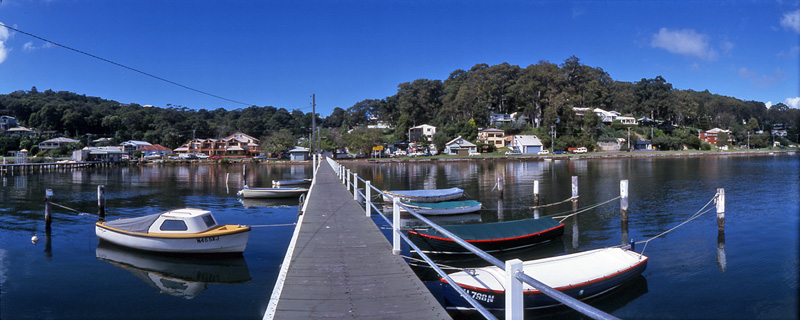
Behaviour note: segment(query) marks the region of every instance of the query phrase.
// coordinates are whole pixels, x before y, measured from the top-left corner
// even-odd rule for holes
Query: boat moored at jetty
[[[293,180],[272,180],[272,185],[275,187],[298,186],[306,186],[312,183],[312,179],[297,179]]]
[[[476,224],[442,225],[442,227],[460,238],[486,252],[493,252],[526,248],[562,236],[564,231],[564,224],[552,218],[546,217],[535,219],[526,219]],[[424,252],[442,254],[461,254],[472,253],[451,239],[432,228],[427,229],[411,230],[407,233],[410,239]]]
[[[309,191],[307,188],[294,187],[280,188],[250,188],[246,186],[236,194],[239,196],[245,198],[288,198],[297,197]]]
[[[448,201],[432,203],[412,202],[405,202],[402,203],[419,214],[428,215],[447,215],[469,213],[479,211],[481,208],[481,203],[474,200],[465,200],[461,201]],[[406,212],[407,210],[401,206],[400,208],[401,212]]]
[[[581,300],[599,295],[617,287],[636,276],[640,275],[646,268],[648,258],[633,251],[617,247],[611,247],[522,262],[524,273],[541,282],[574,298]],[[453,281],[489,310],[500,310],[505,308],[504,271],[495,266],[491,266],[456,272],[449,275]],[[527,284],[523,284],[523,299],[526,310],[556,306],[560,303]],[[449,308],[462,309],[471,309],[471,307],[444,279],[440,279],[443,284],[444,296]]]
[[[210,211],[193,208],[185,208],[134,218],[127,218],[108,221],[101,221],[96,223],[96,234],[99,239],[130,248],[147,251],[196,254],[201,253],[241,253],[245,250],[251,228],[247,226],[235,225],[219,225]]]
[[[391,202],[393,199],[388,197],[399,197],[400,201],[405,202],[410,202],[429,203],[440,202],[458,199],[462,197],[464,192],[461,188],[450,188],[448,189],[411,190],[384,191],[384,201]]]

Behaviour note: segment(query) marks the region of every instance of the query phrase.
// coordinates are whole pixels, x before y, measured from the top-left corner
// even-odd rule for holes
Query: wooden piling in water
[[[98,214],[100,222],[105,220],[105,200],[104,189],[104,185],[98,185],[97,191],[98,207]]]
[[[717,211],[717,215],[718,233],[724,233],[725,221],[725,192],[724,188],[718,188],[717,191],[716,207]]]
[[[504,189],[504,181],[502,174],[498,174],[497,177],[497,187],[501,198],[503,197]]]
[[[576,176],[572,176],[571,178],[572,192],[572,196],[573,202],[576,202],[578,197],[578,177]]]
[[[45,202],[45,227],[47,232],[49,233],[51,229],[51,205],[50,200],[53,195],[53,193],[52,189],[46,189]]]
[[[534,206],[539,206],[539,202],[540,198],[539,193],[539,181],[535,179],[533,188],[534,200]]]
[[[628,220],[628,180],[620,180],[620,203],[621,215],[621,219],[623,223],[627,224]]]

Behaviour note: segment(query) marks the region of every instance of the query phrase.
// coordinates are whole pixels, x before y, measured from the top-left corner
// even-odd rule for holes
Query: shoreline
[[[464,157],[454,156],[415,158],[384,158],[362,159],[335,159],[338,161],[352,161],[372,163],[391,163],[395,162],[399,163],[408,162],[459,161],[511,160],[530,161],[569,160],[602,159],[625,158],[660,158],[691,157],[722,156],[767,156],[781,154],[796,155],[800,151],[793,149],[788,150],[770,150],[748,151],[684,151],[674,152],[670,151],[618,152],[596,152],[584,154],[540,155],[532,155],[528,156],[522,155],[506,156],[502,155],[496,156],[470,156]]]

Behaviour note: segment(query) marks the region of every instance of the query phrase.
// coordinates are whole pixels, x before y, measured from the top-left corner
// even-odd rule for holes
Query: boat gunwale
[[[556,230],[565,226],[562,222],[558,226],[531,234],[527,234],[519,236],[508,238],[479,239],[475,240],[463,240],[469,243],[484,243],[491,242],[508,241],[522,239],[527,237],[531,237],[547,233]],[[442,237],[434,236],[422,233],[415,230],[409,230],[409,233],[413,233],[418,236],[442,241],[455,242],[454,240],[446,237]]]
[[[118,233],[132,236],[148,238],[182,239],[190,239],[217,236],[226,236],[251,231],[251,226],[231,225],[220,225],[201,232],[187,233],[145,233],[128,231],[112,227],[105,225],[105,222],[96,222],[96,227],[97,227]],[[219,230],[228,227],[234,227],[230,230]]]
[[[647,262],[649,258],[643,255],[640,255],[640,261],[628,268],[623,269],[609,275],[587,281],[560,287],[554,287],[553,289],[560,291],[564,291],[570,289],[575,289],[588,286],[600,282],[611,279],[620,275],[630,272],[635,269],[639,268],[642,264]],[[498,290],[475,287],[470,285],[464,285],[456,282],[456,284],[465,289],[471,290],[483,293],[504,294],[506,290]],[[530,290],[523,290],[523,294],[542,294],[540,290],[534,289]],[[448,284],[444,278],[439,278],[442,283]]]

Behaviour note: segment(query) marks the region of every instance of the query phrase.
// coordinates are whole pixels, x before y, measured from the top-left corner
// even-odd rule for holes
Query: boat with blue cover
[[[621,247],[611,247],[522,262],[524,273],[541,282],[574,298],[582,300],[603,294],[623,284],[642,273],[646,268],[648,258],[641,254]],[[456,272],[448,276],[483,306],[490,310],[501,310],[505,308],[504,271],[496,266],[492,266]],[[527,284],[523,284],[523,300],[525,309],[536,309],[556,306],[561,304]],[[449,309],[472,309],[471,305],[452,287],[442,278],[444,296]]]
[[[479,211],[481,208],[481,203],[474,200],[465,200],[461,201],[448,201],[432,203],[412,202],[404,202],[402,203],[419,214],[428,215],[447,215],[469,213]],[[401,205],[401,213],[406,211]]]
[[[440,226],[460,238],[486,252],[494,252],[519,249],[532,246],[562,236],[564,231],[564,224],[552,218],[547,217],[535,219],[527,219],[477,224],[445,225]],[[409,230],[408,237],[424,252],[442,254],[462,254],[471,252],[436,230],[432,229],[425,229]]]

